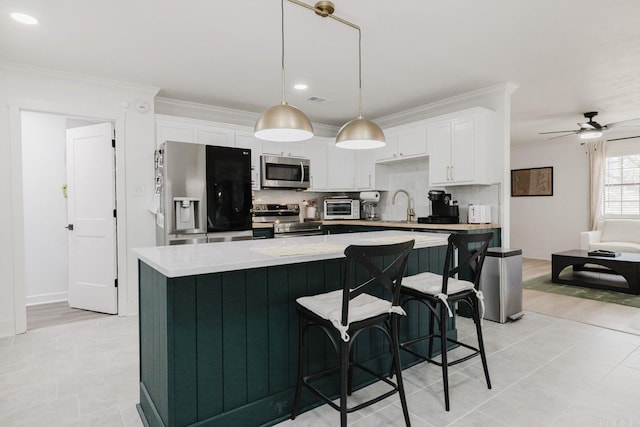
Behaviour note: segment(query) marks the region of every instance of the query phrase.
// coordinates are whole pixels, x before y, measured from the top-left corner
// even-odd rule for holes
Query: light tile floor
[[[502,324],[485,321],[484,326],[493,390],[487,390],[478,357],[451,369],[451,412],[444,411],[441,375],[438,366],[423,364],[407,369],[404,373],[413,426],[584,426],[615,427],[640,426],[640,336],[528,311],[524,318],[514,323]],[[138,400],[138,368],[137,317],[110,317],[40,329],[12,338],[0,339],[0,426],[141,426],[135,407]],[[400,406],[394,397],[351,415],[349,421],[351,426],[404,426]],[[285,421],[278,426],[334,426],[339,424],[338,413],[325,405],[300,416],[294,421]],[[462,317],[459,321],[460,337],[475,337],[471,321]],[[381,385],[374,385],[354,394],[354,399],[363,398]]]

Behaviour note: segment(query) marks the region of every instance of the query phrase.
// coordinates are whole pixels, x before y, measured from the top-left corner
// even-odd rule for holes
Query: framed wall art
[[[542,167],[538,168],[532,168],[511,170],[511,197],[534,196],[553,196],[553,167]]]

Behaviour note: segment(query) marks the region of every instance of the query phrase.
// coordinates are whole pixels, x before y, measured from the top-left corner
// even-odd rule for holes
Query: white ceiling
[[[439,0],[334,0],[337,15],[362,27],[364,115],[371,119],[510,80],[520,86],[512,98],[512,143],[525,143],[544,140],[537,132],[576,129],[584,111],[600,111],[597,121],[602,124],[640,117],[640,0]],[[0,61],[47,68],[160,87],[160,96],[257,112],[280,102],[280,0],[181,1],[157,0],[121,0],[99,1],[73,0],[0,0]],[[305,111],[312,121],[340,126],[357,115],[357,31],[333,20],[320,18],[310,11],[285,1],[287,100]],[[29,13],[41,20],[39,26],[27,26],[14,22],[7,14],[14,11]],[[294,91],[291,86],[301,80],[310,86],[305,92]],[[329,99],[320,105],[306,100],[310,95]]]

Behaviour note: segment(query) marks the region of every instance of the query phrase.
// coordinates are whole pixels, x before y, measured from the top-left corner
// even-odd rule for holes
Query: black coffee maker
[[[432,215],[426,217],[418,218],[418,223],[450,224],[459,224],[459,209],[456,201],[451,201],[451,194],[445,192],[441,190],[430,190],[428,193],[428,198],[431,202],[432,211]]]

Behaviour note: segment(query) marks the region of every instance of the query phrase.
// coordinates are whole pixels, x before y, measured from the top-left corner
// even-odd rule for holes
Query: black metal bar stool
[[[291,419],[296,418],[302,387],[306,387],[332,407],[340,412],[340,422],[343,427],[347,425],[347,414],[358,410],[382,400],[398,392],[399,394],[406,425],[410,426],[409,416],[403,384],[399,357],[398,316],[405,314],[399,305],[400,288],[406,269],[408,256],[415,242],[411,241],[389,245],[367,246],[350,246],[345,249],[346,258],[342,289],[318,295],[298,298],[299,335],[297,384]],[[353,346],[358,335],[366,329],[379,330],[388,339],[392,356],[392,363],[397,382],[392,382],[388,373],[380,374],[356,362],[353,356]],[[305,341],[309,328],[318,326],[328,337],[338,356],[339,366],[304,376],[303,366]],[[388,384],[392,389],[353,407],[347,407],[347,396],[352,393],[353,368],[358,368]],[[336,372],[340,373],[340,401],[338,406],[317,387],[311,382]],[[386,294],[390,299],[373,296]],[[382,269],[383,262],[388,264]],[[384,291],[383,287],[391,292]]]
[[[419,358],[442,367],[446,411],[450,410],[448,379],[448,367],[463,362],[480,354],[488,388],[491,389],[491,385],[482,335],[481,322],[484,310],[483,295],[479,288],[480,275],[489,243],[494,233],[477,234],[451,234],[448,243],[443,274],[425,273],[405,277],[402,283],[401,294],[403,308],[411,301],[416,301],[424,305],[429,309],[430,319],[428,335],[415,338],[399,344],[401,348]],[[477,332],[478,348],[447,337],[448,318],[453,317],[452,306],[459,302],[466,303],[470,308]],[[456,344],[471,350],[472,353],[453,361],[447,361],[447,342]],[[429,339],[427,356],[412,349],[412,344]],[[439,337],[441,348],[441,362],[433,360],[433,340]],[[458,266],[452,267],[456,248],[458,252]],[[435,317],[439,321],[439,333],[434,332]],[[454,278],[456,274],[469,277],[465,279]]]

